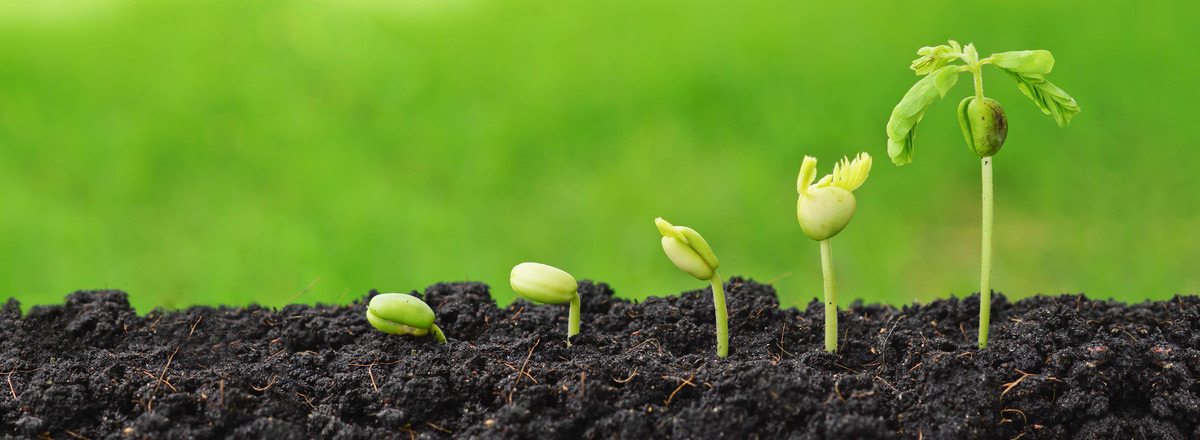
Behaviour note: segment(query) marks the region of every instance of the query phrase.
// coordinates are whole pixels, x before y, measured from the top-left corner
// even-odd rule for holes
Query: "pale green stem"
[[[832,353],[837,351],[837,317],[836,290],[832,262],[832,252],[830,239],[820,240],[820,245],[824,283],[825,303],[825,347],[827,351]]]
[[[567,343],[568,347],[572,345],[569,338],[579,333],[580,327],[580,310],[581,306],[580,299],[577,294],[570,302],[568,322],[568,336]]]
[[[975,91],[977,99],[984,99],[983,91],[982,70],[979,66],[974,66],[972,70],[974,81]]]
[[[990,321],[991,289],[992,242],[993,234],[993,187],[992,156],[982,158],[982,228],[981,261],[980,311],[979,332],[979,338],[978,342],[979,348],[986,348]]]
[[[436,324],[431,324],[431,328],[429,329],[430,333],[434,336],[436,341],[439,343],[445,343],[446,341],[444,334]]]
[[[723,282],[718,272],[714,270],[711,280],[712,287],[717,331],[717,352],[719,357],[728,357],[728,339],[729,341],[727,310],[723,288]]]

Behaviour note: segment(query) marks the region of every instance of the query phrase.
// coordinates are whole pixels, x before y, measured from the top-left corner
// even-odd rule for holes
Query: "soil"
[[[978,295],[898,308],[857,303],[840,313],[841,351],[834,355],[823,351],[823,305],[815,300],[804,310],[780,308],[772,287],[736,277],[726,284],[731,332],[730,357],[716,358],[712,298],[708,289],[636,302],[616,298],[608,285],[581,282],[583,331],[566,347],[566,305],[538,305],[519,300],[499,309],[482,283],[442,283],[427,288],[423,294],[450,342],[389,335],[372,329],[364,317],[366,297],[350,305],[290,305],[277,310],[259,307],[201,307],[136,315],[120,291],[83,291],[70,294],[63,305],[32,307],[25,316],[11,298],[0,312],[0,436],[11,438],[97,439],[248,438],[294,439],[537,438],[1056,439],[1200,439],[1200,308],[1195,295],[1132,305],[1071,295],[1029,298],[1013,303],[994,295],[990,346],[976,349]]]

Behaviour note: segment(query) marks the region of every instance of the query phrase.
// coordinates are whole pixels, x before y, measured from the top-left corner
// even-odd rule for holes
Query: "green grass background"
[[[1200,26],[1195,2],[958,2],[668,1],[440,0],[434,1],[284,0],[43,0],[0,2],[0,296],[14,296],[26,305],[53,303],[75,289],[121,288],[143,313],[153,306],[257,302],[279,306],[319,278],[300,302],[351,300],[371,289],[407,291],[441,281],[487,281],[502,304],[512,298],[507,272],[522,260],[553,264],[581,278],[608,282],[625,298],[672,294],[706,286],[673,267],[662,252],[652,219],[659,216],[702,232],[720,257],[724,273],[774,283],[784,304],[803,304],[822,294],[818,245],[804,236],[795,221],[795,180],[803,155],[816,155],[823,175],[839,157],[865,150],[877,158],[853,221],[833,242],[841,304],[856,298],[898,304],[978,291],[979,167],[959,132],[953,108],[971,89],[969,75],[931,107],[920,127],[915,164],[895,168],[886,157],[884,126],[892,108],[916,78],[908,68],[917,48],[951,39],[975,43],[982,53],[1038,48],[1052,50],[1058,62],[1049,79],[1074,95],[1084,111],[1061,130],[996,69],[985,70],[985,92],[1005,105],[1012,130],[996,161],[995,288],[1011,296],[1079,292],[1131,301],[1194,293],[1200,283],[1199,130]]]

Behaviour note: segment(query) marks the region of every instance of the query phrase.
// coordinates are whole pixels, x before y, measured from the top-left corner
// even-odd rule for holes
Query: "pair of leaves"
[[[964,48],[951,39],[949,46],[924,47],[917,51],[921,57],[914,61],[910,67],[918,73],[927,75],[913,85],[893,110],[887,126],[888,142],[888,154],[896,165],[911,163],[914,151],[915,127],[935,97],[944,97],[949,88],[956,83],[958,73],[967,70],[967,66],[947,65],[955,59],[961,59],[971,65],[977,65],[980,60],[972,44]],[[993,64],[1014,79],[1019,89],[1034,101],[1044,113],[1052,115],[1059,126],[1065,126],[1074,115],[1080,112],[1080,108],[1072,97],[1060,88],[1045,80],[1044,75],[1053,70],[1054,58],[1050,52],[1043,50],[1026,50],[993,54],[982,62]]]

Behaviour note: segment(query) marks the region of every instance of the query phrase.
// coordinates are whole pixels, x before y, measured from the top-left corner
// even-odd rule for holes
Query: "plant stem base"
[[[830,239],[820,241],[821,255],[825,297],[825,349],[832,353],[837,351],[837,302],[836,289],[832,264],[832,252]]]
[[[993,228],[993,187],[992,156],[982,158],[982,226],[980,308],[979,333],[978,345],[981,349],[987,346],[990,321],[991,291],[992,238]]]
[[[717,271],[713,271],[713,276],[710,280],[712,286],[717,332],[717,352],[719,357],[728,357],[728,322],[726,305],[723,287],[723,281]]]

